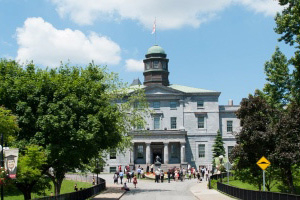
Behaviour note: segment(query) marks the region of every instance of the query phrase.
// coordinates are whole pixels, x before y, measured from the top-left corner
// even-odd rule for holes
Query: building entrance
[[[153,152],[152,163],[155,163],[157,155],[158,156],[159,156],[161,160],[162,164],[163,162],[163,154],[162,147],[153,147],[152,152]]]

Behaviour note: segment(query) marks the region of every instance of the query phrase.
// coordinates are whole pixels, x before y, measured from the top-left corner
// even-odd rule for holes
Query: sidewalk
[[[196,197],[199,199],[204,200],[232,200],[235,198],[232,198],[213,189],[208,189],[207,184],[208,182],[206,181],[202,181],[204,182],[198,183],[190,188],[190,190],[194,195]]]
[[[105,191],[100,193],[100,194],[96,196],[91,200],[118,200],[123,196],[126,191],[122,190],[121,189],[122,185],[115,185],[107,184],[107,189]]]

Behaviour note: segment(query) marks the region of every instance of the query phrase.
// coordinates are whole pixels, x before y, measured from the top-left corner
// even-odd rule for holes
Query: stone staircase
[[[167,170],[170,169],[171,169],[175,167],[177,168],[181,168],[181,164],[161,164],[160,170],[161,169],[165,172],[169,171]],[[147,166],[146,164],[135,164],[135,169],[137,169],[139,165],[141,168],[143,168],[144,172],[146,172]],[[149,172],[150,170],[150,165],[149,167]]]

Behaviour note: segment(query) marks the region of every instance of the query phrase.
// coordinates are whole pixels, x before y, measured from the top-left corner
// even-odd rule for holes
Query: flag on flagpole
[[[156,31],[156,18],[153,25],[153,29],[151,34],[154,34]]]

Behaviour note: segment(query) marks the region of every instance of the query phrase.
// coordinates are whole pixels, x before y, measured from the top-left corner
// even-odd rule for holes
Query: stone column
[[[132,148],[130,152],[130,163],[132,163],[133,165],[134,161],[134,157],[135,147],[134,143],[132,143],[131,148]]]
[[[180,143],[181,145],[181,163],[185,163],[186,161],[186,159],[185,156],[186,158],[185,153],[185,144],[187,143]]]
[[[168,164],[169,163],[169,159],[168,144],[170,143],[164,143],[164,164]]]
[[[146,143],[146,164],[150,164],[150,143]]]

